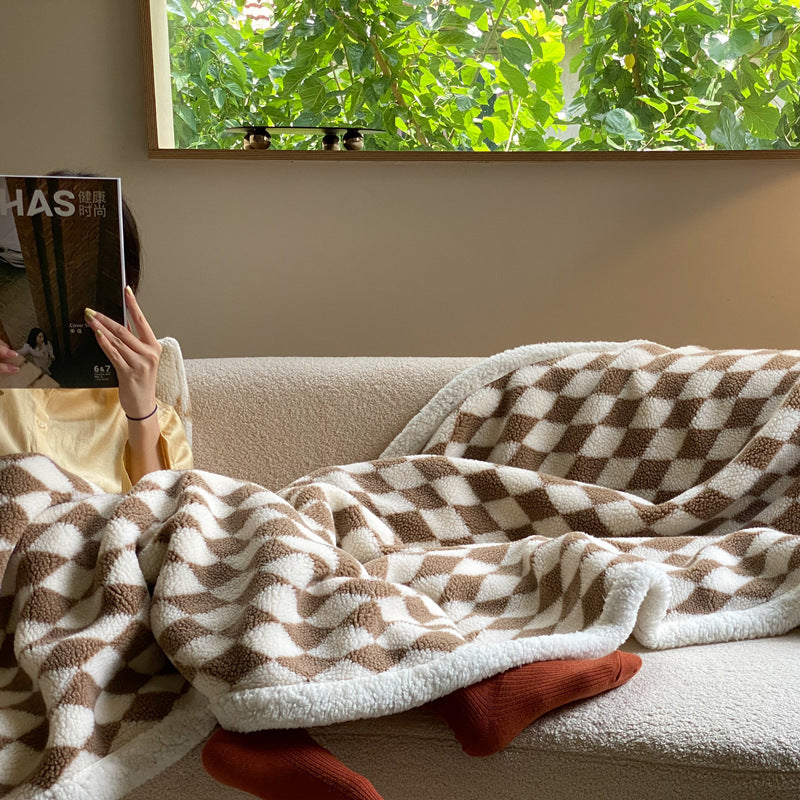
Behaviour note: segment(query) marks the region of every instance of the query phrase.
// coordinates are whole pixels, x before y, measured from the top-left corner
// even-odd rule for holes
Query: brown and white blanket
[[[125,495],[108,495],[35,453],[0,459],[0,537],[2,644],[0,651],[0,787],[12,798],[118,798],[183,755],[219,722],[235,730],[315,725],[400,712],[518,664],[544,659],[599,656],[618,647],[630,634],[652,649],[785,633],[800,623],[800,352],[675,350],[647,342],[538,345],[502,353],[456,377],[417,415],[378,461],[323,469],[275,493],[256,485],[196,470],[150,474]]]

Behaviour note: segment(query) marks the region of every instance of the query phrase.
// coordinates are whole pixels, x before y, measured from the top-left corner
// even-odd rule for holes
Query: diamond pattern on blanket
[[[767,421],[800,375],[800,355],[794,352],[750,351],[713,352],[694,347],[675,352],[659,345],[644,344],[613,353],[580,352],[521,368],[468,397],[445,421],[424,450],[428,453],[478,459],[545,472],[551,475],[623,490],[658,504],[717,473]]]
[[[600,352],[591,348],[520,366],[466,396],[440,419],[420,453],[319,470],[276,493],[232,478],[198,471],[151,473],[125,496],[106,495],[39,455],[0,458],[0,617],[5,635],[0,646],[0,791],[58,788],[168,720],[191,685],[206,696],[225,725],[245,730],[328,723],[408,709],[452,690],[453,674],[466,684],[525,661],[590,653],[619,645],[632,632],[647,646],[664,647],[786,632],[800,621],[800,352],[672,350],[650,343]]]
[[[107,756],[167,716],[176,700],[190,687],[186,680],[172,669],[143,620],[149,602],[146,587],[124,581],[125,557],[136,562],[132,538],[128,548],[114,548],[111,537],[100,538],[109,521],[100,509],[100,496],[86,497],[94,488],[80,479],[62,472],[42,457],[16,457],[0,473],[0,491],[5,495],[11,485],[17,486],[15,501],[0,503],[0,524],[5,562],[0,612],[5,634],[0,652],[0,700],[4,730],[0,731],[0,765],[14,764],[14,775],[4,768],[0,774],[0,790],[8,791],[23,780],[42,791]],[[22,640],[25,644],[17,662],[13,647]],[[31,524],[29,515],[42,516],[49,521]]]

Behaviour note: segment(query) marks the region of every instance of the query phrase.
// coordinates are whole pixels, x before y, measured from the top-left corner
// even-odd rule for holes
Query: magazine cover
[[[89,307],[125,324],[124,288],[125,284],[120,179],[61,176],[0,176],[0,338],[20,354],[18,374],[0,376],[0,388],[104,388],[118,386],[116,373],[84,319],[84,308]]]

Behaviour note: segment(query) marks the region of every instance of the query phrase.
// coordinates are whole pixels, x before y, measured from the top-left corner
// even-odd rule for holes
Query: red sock
[[[369,780],[349,769],[330,752],[318,744],[303,730],[272,730],[249,733],[239,733],[218,729],[207,741],[202,752],[202,764],[207,773],[217,781],[268,800],[289,800],[297,797],[306,800],[383,800]]]
[[[616,650],[604,658],[589,660],[565,660],[536,662],[511,669],[470,686],[463,688],[429,704],[429,708],[449,725],[466,753],[473,756],[488,756],[502,750],[526,727],[543,714],[573,701],[590,697],[619,686],[628,681],[641,667],[640,656]]]

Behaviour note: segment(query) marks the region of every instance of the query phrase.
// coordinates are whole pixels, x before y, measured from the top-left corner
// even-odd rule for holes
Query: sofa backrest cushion
[[[478,360],[469,358],[362,357],[356,358],[272,357],[260,358],[189,359],[185,362],[194,424],[193,449],[197,468],[245,479],[276,489],[318,468],[376,458],[417,411],[452,377]]]

